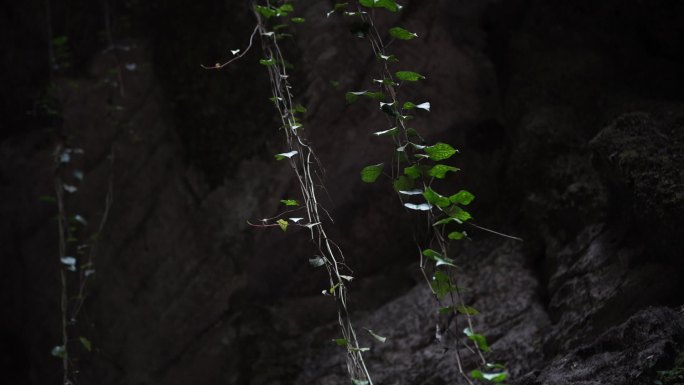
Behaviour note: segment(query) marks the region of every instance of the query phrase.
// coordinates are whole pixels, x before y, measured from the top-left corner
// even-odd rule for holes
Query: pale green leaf
[[[394,27],[389,29],[389,32],[391,36],[397,39],[404,40],[410,40],[414,38],[418,37],[418,35],[403,28],[399,27]]]
[[[374,183],[381,174],[384,167],[384,163],[379,163],[379,164],[367,166],[362,169],[361,174],[361,178],[363,182],[370,183]]]
[[[426,147],[425,150],[426,154],[434,161],[439,161],[447,159],[454,155],[458,151],[448,144],[439,142],[432,146]]]
[[[424,79],[426,77],[418,73],[411,71],[399,71],[395,73],[395,74],[398,79],[405,81],[411,81],[413,82]]]

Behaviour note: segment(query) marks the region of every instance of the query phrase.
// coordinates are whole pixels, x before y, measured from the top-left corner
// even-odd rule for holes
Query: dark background
[[[84,310],[69,333],[92,340],[92,353],[75,341],[69,345],[79,384],[344,384],[343,352],[329,340],[337,337],[335,304],[319,292],[327,287],[326,273],[307,264],[314,251],[305,230],[253,229],[245,223],[277,214],[280,199],[297,197],[298,188],[288,165],[272,160],[284,148],[258,47],[220,73],[199,68],[231,57],[229,49],[244,48],[255,23],[246,1],[104,1],[26,0],[0,5],[1,70],[0,247],[0,369],[7,384],[58,384],[61,378],[60,361],[49,353],[60,342],[59,269],[55,204],[38,198],[54,194],[54,149],[59,142],[85,150],[67,166],[83,170],[86,177],[66,199],[67,211],[89,220],[81,236],[93,235],[104,212],[108,179],[112,179],[113,204],[95,255],[95,273]],[[430,142],[445,141],[461,149],[452,164],[463,169],[443,187],[448,190],[469,189],[477,197],[470,210],[478,224],[525,238],[522,244],[467,227],[470,239],[453,248],[468,301],[483,313],[474,318],[492,345],[492,360],[506,362],[516,384],[628,384],[677,383],[658,371],[684,370],[683,260],[684,6],[683,1],[407,0],[402,14],[376,13],[381,29],[400,24],[421,37],[389,47],[400,59],[397,69],[411,69],[428,76],[420,86],[402,87],[406,99],[432,102],[432,112],[418,115],[414,124]],[[412,215],[401,210],[389,183],[364,184],[358,179],[361,167],[388,159],[392,147],[369,133],[388,128],[373,103],[345,104],[343,92],[370,88],[377,69],[366,42],[351,36],[349,19],[325,15],[333,1],[295,1],[296,15],[307,18],[284,47],[295,68],[291,78],[298,101],[307,106],[306,133],[324,165],[325,203],[336,223],[327,225],[355,273],[349,297],[356,325],[389,337],[382,345],[363,335],[370,370],[378,384],[459,384],[454,355],[434,343],[435,307],[419,274]],[[50,38],[68,37],[54,52],[56,67],[50,64]]]

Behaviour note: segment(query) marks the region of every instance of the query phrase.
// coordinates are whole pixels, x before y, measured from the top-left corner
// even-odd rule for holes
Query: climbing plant
[[[383,175],[388,175],[404,209],[423,212],[432,229],[430,240],[419,247],[420,269],[437,304],[435,311],[448,319],[442,329],[437,325],[436,335],[440,343],[446,344],[445,334],[456,336],[453,350],[458,371],[469,384],[477,381],[501,383],[509,377],[504,365],[487,361],[486,356],[490,349],[485,336],[475,330],[473,319],[480,312],[467,304],[457,283],[456,262],[450,254],[450,242],[468,238],[464,225],[491,231],[471,223],[472,215],[464,208],[472,202],[474,195],[464,189],[447,194],[436,191],[435,182],[456,175],[460,169],[449,162],[459,151],[451,145],[441,142],[428,144],[418,130],[408,125],[417,111],[430,112],[430,101],[411,101],[399,93],[405,83],[418,84],[428,76],[399,65],[399,59],[387,50],[387,41],[406,41],[418,38],[418,34],[397,25],[381,33],[376,26],[373,16],[376,10],[399,12],[403,7],[394,0],[361,0],[353,3],[337,3],[325,18],[336,14],[353,19],[353,34],[367,41],[373,54],[377,59],[379,75],[368,90],[349,90],[344,94],[348,104],[363,99],[372,100],[387,119],[388,128],[371,133],[374,137],[387,138],[394,148],[392,159],[369,165],[359,171],[362,182],[374,183]],[[305,22],[304,18],[292,16],[295,10],[291,2],[268,1],[253,5],[257,22],[246,51],[233,50],[234,59],[205,68],[220,69],[245,55],[252,46],[255,36],[259,38],[264,56],[258,62],[267,69],[271,85],[272,101],[279,115],[286,148],[275,156],[276,161],[288,161],[299,183],[301,199],[285,199],[280,202],[287,208],[276,216],[251,225],[258,227],[279,227],[285,232],[289,226],[306,227],[318,253],[308,261],[315,267],[326,267],[330,285],[323,293],[334,298],[338,304],[338,315],[341,337],[333,341],[346,349],[348,374],[354,385],[372,384],[371,376],[364,362],[363,353],[370,349],[360,346],[348,310],[347,285],[354,279],[344,261],[342,250],[326,233],[327,215],[318,198],[319,190],[314,170],[320,166],[314,150],[304,134],[302,116],[306,111],[293,94],[288,71],[291,65],[285,59],[279,43],[282,39],[293,36],[285,31],[291,25]],[[467,373],[463,351],[472,353],[476,358],[477,368]],[[302,218],[289,215],[300,210],[305,213]],[[372,336],[382,342],[385,338],[369,331]]]
[[[377,103],[379,111],[385,115],[388,125],[386,129],[374,132],[372,136],[388,138],[394,147],[392,159],[364,167],[360,173],[362,182],[373,183],[383,174],[389,175],[400,202],[406,209],[423,212],[432,228],[432,237],[427,243],[419,246],[420,270],[437,303],[437,312],[448,317],[445,326],[436,325],[436,336],[440,343],[445,343],[444,334],[452,334],[457,342],[453,350],[459,371],[468,383],[472,383],[472,379],[498,383],[507,379],[508,373],[503,365],[489,362],[484,355],[491,350],[484,335],[475,331],[473,317],[480,312],[466,303],[462,294],[462,288],[457,284],[456,263],[449,253],[451,241],[458,241],[469,237],[464,228],[473,217],[465,208],[476,197],[465,189],[446,194],[436,191],[435,181],[453,177],[461,170],[448,162],[459,152],[452,145],[441,142],[428,144],[418,130],[408,125],[415,117],[416,112],[430,112],[431,105],[429,101],[407,101],[400,93],[402,86],[408,83],[418,84],[427,78],[424,74],[404,68],[397,56],[388,51],[387,46],[394,41],[409,41],[419,38],[418,34],[399,26],[394,26],[381,33],[376,26],[374,15],[377,10],[399,13],[403,7],[394,0],[359,0],[356,6],[339,2],[327,16],[335,13],[355,20],[354,27],[354,36],[366,40],[377,61],[379,77],[373,80],[374,90],[348,91],[345,96],[349,103],[355,102],[362,96]],[[476,356],[480,367],[466,374],[461,351],[462,347]],[[462,333],[451,331],[463,327]]]

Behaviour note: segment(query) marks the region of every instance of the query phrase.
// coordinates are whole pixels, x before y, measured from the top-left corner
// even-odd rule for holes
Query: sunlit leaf
[[[286,158],[291,158],[299,152],[297,151],[289,151],[291,152],[282,153],[274,155],[274,156],[276,159],[277,160],[282,160]]]
[[[276,222],[283,231],[286,231],[288,226],[288,222],[287,221],[283,219],[280,219]]]
[[[447,165],[440,164],[436,164],[428,172],[429,176],[434,177],[440,179],[444,179],[447,173],[447,172],[452,171],[450,172],[455,172],[460,170],[459,168]]]
[[[337,339],[333,339],[333,343],[334,342],[339,346],[345,347],[348,346],[348,341],[344,338],[339,338]]]
[[[445,197],[436,192],[429,187],[427,187],[423,193],[423,195],[428,202],[437,206],[441,208],[449,206],[451,204],[448,198]]]
[[[399,71],[395,73],[395,74],[398,79],[405,81],[411,81],[413,82],[424,79],[426,77],[418,73],[411,71]]]
[[[452,203],[464,205],[468,205],[475,198],[473,194],[465,190],[461,190],[455,194],[450,196],[449,199]]]
[[[404,206],[410,209],[420,211],[427,211],[431,209],[433,207],[429,204],[425,203],[418,204],[408,203],[404,203]]]
[[[453,231],[455,232],[451,232],[448,234],[448,238],[454,240],[459,240],[465,237],[467,235],[463,232]]]
[[[363,182],[370,183],[374,183],[381,174],[384,167],[384,163],[379,163],[379,164],[367,166],[362,169],[361,174],[361,178]]]
[[[414,189],[412,190],[403,190],[397,191],[401,194],[406,195],[422,195],[423,193],[423,191],[419,189]]]
[[[418,37],[418,35],[403,28],[399,27],[394,27],[389,29],[389,32],[391,36],[397,39],[404,40],[410,40],[414,38]]]
[[[439,142],[432,146],[426,147],[425,150],[426,154],[434,161],[439,161],[447,159],[454,155],[458,151],[448,144]]]
[[[421,171],[418,165],[412,165],[412,166],[404,168],[404,174],[413,179],[416,179],[420,177],[421,173]]]
[[[286,199],[284,200],[280,200],[280,202],[284,204],[286,206],[298,206],[299,204],[297,200],[291,199]]]
[[[378,136],[395,136],[397,135],[399,131],[397,127],[393,127],[393,128],[387,130],[374,132],[373,135]]]
[[[261,59],[260,58],[259,63],[266,66],[272,66],[276,64],[276,63],[275,59],[271,58],[272,59]]]
[[[387,338],[379,335],[373,332],[372,330],[368,329],[367,328],[368,333],[374,338],[380,342],[385,343]]]

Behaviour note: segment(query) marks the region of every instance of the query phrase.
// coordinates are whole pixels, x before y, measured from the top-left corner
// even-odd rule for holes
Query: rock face
[[[136,25],[113,49],[74,51],[75,72],[51,80],[59,92],[34,103],[61,107],[55,115],[18,116],[16,110],[47,74],[31,66],[16,69],[5,114],[13,128],[0,145],[2,263],[0,288],[3,310],[0,365],[14,383],[47,384],[59,382],[59,362],[49,352],[59,341],[59,266],[54,205],[38,198],[53,193],[55,134],[39,128],[57,129],[59,139],[85,151],[69,165],[85,173],[77,192],[67,196],[67,210],[89,220],[83,235],[93,234],[103,215],[108,182],[112,181],[113,204],[95,254],[95,271],[84,310],[69,332],[92,340],[92,354],[75,342],[69,345],[82,382],[105,384],[339,384],[346,380],[343,353],[329,340],[338,338],[336,304],[319,292],[328,286],[325,274],[307,264],[313,252],[305,230],[255,229],[245,223],[276,215],[280,199],[297,197],[298,189],[287,165],[271,160],[283,147],[257,51],[224,72],[202,72],[197,66],[225,56],[225,47],[242,48],[252,29],[246,4],[229,8],[221,2],[153,1],[127,5],[120,16]],[[407,99],[432,102],[431,114],[418,114],[415,124],[429,142],[444,141],[461,148],[454,164],[463,170],[445,189],[468,189],[477,196],[471,211],[480,225],[525,238],[523,243],[468,227],[471,239],[453,249],[466,302],[482,312],[473,319],[492,347],[488,360],[507,363],[513,384],[673,384],[684,350],[682,227],[683,214],[684,66],[684,10],[681,2],[601,1],[440,1],[408,1],[402,15],[377,14],[381,28],[399,25],[418,33],[420,39],[390,45],[403,67],[428,75],[421,87],[402,87]],[[324,204],[336,221],[329,228],[355,274],[349,298],[362,343],[373,348],[365,356],[376,384],[465,384],[456,366],[453,336],[467,326],[461,318],[436,342],[436,325],[445,326],[418,268],[413,215],[402,211],[388,183],[362,184],[357,176],[361,167],[387,159],[392,146],[369,133],[385,128],[386,121],[371,103],[345,104],[343,91],[371,88],[375,61],[365,41],[352,38],[346,19],[324,16],[332,4],[313,0],[296,6],[307,21],[287,48],[298,69],[291,74],[296,94],[307,107],[305,129],[326,170],[322,180],[328,190]],[[364,327],[389,338],[382,344],[363,332]],[[26,52],[43,50],[33,33]],[[12,5],[18,16],[40,5]],[[467,369],[476,361],[465,348]]]

